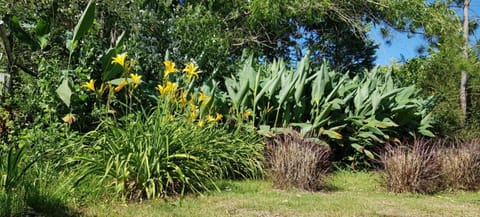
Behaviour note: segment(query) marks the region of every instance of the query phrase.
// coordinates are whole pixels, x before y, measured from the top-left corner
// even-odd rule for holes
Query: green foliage
[[[64,168],[66,162],[65,158],[75,152],[73,144],[78,144],[78,139],[77,134],[69,132],[67,124],[52,123],[44,125],[38,123],[31,128],[20,129],[11,128],[17,130],[15,137],[11,138],[9,142],[0,148],[0,191],[1,197],[5,196],[5,202],[2,208],[8,217],[9,213],[16,215],[27,205],[31,205],[32,200],[27,199],[36,191],[44,191],[48,184],[43,183],[42,186],[36,186],[35,182],[53,181],[47,177],[58,177]],[[49,175],[37,173],[37,171],[42,169],[49,170]],[[52,198],[45,196],[44,200],[45,204]],[[64,182],[66,177],[62,177]],[[65,192],[59,193],[64,194]]]
[[[262,146],[255,137],[239,134],[232,134],[227,131],[213,127],[200,128],[186,119],[178,119],[171,121],[160,109],[150,115],[140,114],[132,115],[125,120],[111,121],[105,120],[97,130],[88,134],[79,156],[74,158],[80,162],[80,177],[93,176],[99,178],[99,184],[113,185],[119,196],[130,199],[162,197],[171,194],[178,194],[182,195],[186,192],[199,192],[215,188],[214,180],[218,178],[253,177],[261,176],[262,168],[260,161]]]
[[[478,68],[476,57],[464,58],[459,48],[454,48],[446,45],[441,47],[438,51],[434,52],[428,57],[418,57],[410,60],[403,65],[399,66],[395,66],[394,76],[407,84],[414,84],[420,88],[425,95],[435,96],[438,102],[433,111],[433,118],[436,119],[434,129],[440,135],[449,136],[462,135],[466,136],[468,131],[473,132],[477,130],[478,114],[476,113],[478,106],[478,101],[475,96],[477,93],[476,83],[478,83],[478,76],[476,72]],[[468,117],[466,122],[462,121],[462,115],[459,102],[459,89],[460,72],[463,70],[470,72],[469,91],[469,102]]]
[[[252,66],[252,58],[247,59],[238,74],[238,78],[226,78],[225,83],[234,109],[241,115],[246,111],[253,111],[254,125],[267,125],[271,127],[284,127],[291,124],[300,128],[303,135],[310,133],[326,139],[331,146],[338,159],[354,161],[352,165],[359,163],[366,163],[365,157],[372,159],[377,148],[383,146],[384,142],[407,136],[412,136],[418,133],[427,136],[434,136],[430,130],[432,122],[430,111],[433,98],[422,97],[420,91],[413,86],[402,86],[396,83],[389,72],[382,72],[378,68],[350,77],[331,70],[326,64],[319,68],[310,68],[308,56],[296,65],[296,69],[290,69],[281,61],[271,63],[256,69]]]
[[[95,4],[96,4],[94,0],[90,0],[84,11],[81,16],[73,32],[73,36],[71,40],[72,41],[67,41],[67,48],[70,52],[70,54],[72,54],[78,42],[82,37],[82,36],[86,34],[92,25],[94,21],[95,15]]]

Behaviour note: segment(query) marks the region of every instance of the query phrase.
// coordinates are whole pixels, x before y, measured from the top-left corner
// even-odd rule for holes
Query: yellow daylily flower
[[[186,94],[183,90],[180,94],[180,98],[179,102],[184,106],[188,103],[188,101],[186,97]]]
[[[208,122],[215,122],[216,120],[212,115],[208,115],[206,118]]]
[[[190,113],[189,117],[193,120],[195,120],[198,116],[198,114],[196,110],[192,110]]]
[[[197,110],[197,106],[195,104],[191,103],[190,104],[190,110],[192,111],[196,111]]]
[[[201,121],[198,121],[197,125],[200,127],[203,127],[205,125],[205,121],[203,120],[199,120]]]
[[[140,85],[141,81],[141,77],[143,76],[140,75],[131,73],[130,76],[131,80],[132,78],[132,83],[134,84],[134,88],[136,88]]]
[[[167,82],[165,89],[166,88],[168,92],[169,93],[173,93],[176,89],[178,85],[177,83],[171,82]]]
[[[165,87],[159,84],[156,88],[160,93],[163,96],[168,95],[166,94],[174,93],[178,85],[177,83],[171,82],[167,82],[167,85],[166,83]]]
[[[218,121],[222,120],[223,119],[223,115],[218,113],[216,113],[216,117],[215,120]]]
[[[123,67],[125,68],[125,60],[127,56],[127,52],[124,53],[115,55],[117,56],[112,58],[113,59],[111,63],[113,63],[111,64],[117,63]]]
[[[244,114],[245,119],[249,118],[251,115],[251,111],[249,110],[247,110]]]
[[[198,98],[198,102],[200,102],[198,103],[203,102],[203,104],[208,104],[209,100],[210,102],[211,97],[209,96],[208,96],[202,92],[200,92]]]
[[[121,91],[123,88],[123,87],[127,85],[127,81],[125,80],[123,80],[118,86],[114,88],[114,91],[117,92]]]
[[[166,87],[165,89],[162,85],[158,84],[156,88],[159,92],[161,94],[159,95],[165,96],[167,92],[166,91]]]
[[[92,91],[95,91],[95,87],[94,85],[96,80],[92,79],[88,82],[86,82],[81,86],[88,89]]]
[[[183,68],[183,72],[186,72],[187,76],[187,79],[189,82],[194,75],[198,80],[198,72],[196,71],[198,68],[198,66],[196,66],[192,63],[188,63],[184,69]]]
[[[167,61],[164,61],[165,68],[164,75],[165,79],[170,73],[174,73],[178,70],[175,69],[175,63],[169,60],[165,60]]]

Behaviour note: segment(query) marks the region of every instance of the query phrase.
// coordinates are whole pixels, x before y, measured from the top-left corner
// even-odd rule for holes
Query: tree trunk
[[[468,57],[469,29],[469,18],[468,13],[470,2],[470,0],[464,0],[463,11],[464,18],[463,23],[463,36],[464,40],[463,53],[465,59],[469,58]],[[462,70],[461,74],[460,91],[460,99],[461,107],[463,115],[463,119],[465,122],[467,115],[467,88],[468,76],[467,71],[463,70]]]

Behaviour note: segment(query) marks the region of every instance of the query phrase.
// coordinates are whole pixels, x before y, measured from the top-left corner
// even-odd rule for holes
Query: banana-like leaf
[[[382,98],[381,97],[378,90],[376,90],[370,95],[372,107],[371,114],[373,117],[375,114],[376,110],[378,107],[380,103]]]
[[[363,152],[364,148],[364,147],[356,143],[352,143],[351,146],[352,147],[358,151],[361,152]]]
[[[295,76],[292,80],[291,77],[293,76],[287,76],[289,75],[282,77],[282,82],[282,88],[279,93],[278,98],[279,98],[278,103],[280,108],[283,104],[284,104],[287,98],[292,94],[297,81],[299,77],[297,76]],[[287,84],[285,85],[283,85],[283,84]]]
[[[373,153],[368,150],[364,149],[364,154],[369,158],[373,160],[374,159],[376,158],[374,156]]]
[[[295,92],[294,97],[297,104],[299,103],[302,96],[303,91],[306,85],[307,74],[308,72],[309,58],[308,51],[306,56],[301,60],[297,66],[296,76],[300,77],[299,78],[295,85]]]
[[[81,16],[79,21],[75,27],[73,33],[73,37],[70,42],[67,42],[67,47],[71,54],[75,48],[75,46],[83,35],[85,35],[93,24],[95,15],[95,0],[90,0],[86,8],[83,12]]]
[[[275,74],[270,80],[268,80],[264,86],[256,96],[255,95],[254,101],[254,105],[257,105],[259,100],[261,100],[263,96],[267,93],[271,97],[276,89],[277,89],[278,85],[280,82],[280,76],[279,74]]]
[[[337,92],[341,86],[342,86],[344,82],[346,77],[342,77],[334,88],[334,89],[330,91],[329,95],[327,96],[325,100],[326,102],[330,102],[335,94],[337,94]]]
[[[321,127],[327,120],[328,119],[327,117],[331,110],[333,105],[333,103],[328,103],[325,108],[323,108],[320,114],[316,117],[315,116],[313,124],[314,128],[316,128]]]
[[[376,127],[384,129],[386,128],[393,127],[398,127],[399,125],[394,122],[391,119],[387,118],[386,118],[382,121],[376,121],[374,122],[375,126]]]
[[[323,135],[327,135],[329,138],[336,139],[341,139],[344,137],[341,134],[333,130],[323,130],[322,133]]]

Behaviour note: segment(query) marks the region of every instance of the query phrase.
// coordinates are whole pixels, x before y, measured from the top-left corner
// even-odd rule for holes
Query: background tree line
[[[42,67],[53,66],[53,70],[68,68],[68,64],[80,64],[97,73],[96,77],[100,78],[102,69],[96,60],[105,55],[105,50],[110,47],[123,35],[123,48],[140,60],[137,66],[148,80],[161,71],[161,62],[166,56],[183,61],[195,60],[204,73],[201,78],[220,80],[233,74],[244,53],[250,53],[262,61],[269,62],[276,58],[281,58],[292,64],[298,62],[309,49],[312,65],[319,65],[326,62],[339,72],[355,74],[374,67],[376,44],[367,34],[374,26],[380,26],[387,41],[392,31],[398,31],[423,35],[428,44],[423,53],[403,64],[395,66],[397,78],[421,87],[426,95],[437,95],[439,105],[435,109],[439,132],[449,134],[474,126],[478,118],[476,93],[478,78],[477,49],[467,48],[468,58],[464,54],[462,32],[462,17],[451,6],[463,6],[463,1],[434,1],[360,0],[350,1],[312,0],[246,1],[202,0],[158,1],[154,0],[98,1],[95,23],[89,34],[81,42],[82,46],[74,52],[70,63],[64,43],[69,39],[80,12],[87,4],[86,0],[67,1],[61,0],[29,1],[8,1],[1,2],[0,9],[2,15],[4,35],[2,53],[9,47],[15,64],[6,55],[2,56],[2,70],[25,73],[22,78],[14,77],[14,83],[21,85],[31,79],[36,79],[53,85],[44,85],[51,93],[58,79],[42,80],[42,76],[62,75],[62,72],[41,73]],[[462,114],[458,92],[461,70],[470,73],[467,115]],[[61,110],[66,108],[53,105],[53,100],[44,98],[53,110]],[[475,19],[471,20],[469,33],[473,34],[476,26]],[[57,62],[45,64],[47,57],[55,57]],[[18,93],[32,95],[38,89],[32,87],[29,93]],[[34,105],[16,105],[30,107]],[[2,99],[4,104],[9,99]],[[94,40],[98,38],[110,40]]]

